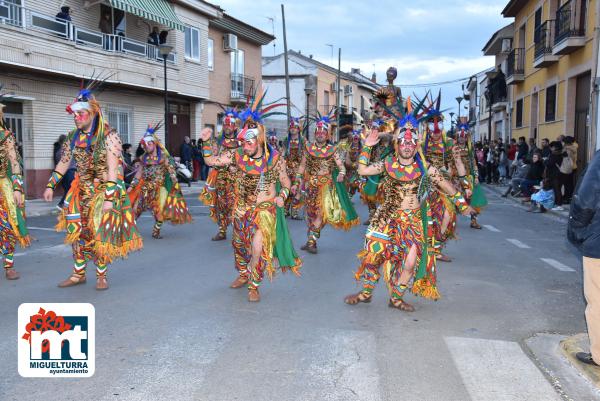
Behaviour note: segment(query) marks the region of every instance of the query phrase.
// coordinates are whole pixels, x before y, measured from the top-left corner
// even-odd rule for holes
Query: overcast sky
[[[396,84],[416,84],[446,81],[466,77],[493,66],[494,58],[483,56],[481,50],[493,33],[513,20],[503,18],[500,13],[508,1],[424,0],[403,1],[398,0],[358,1],[295,0],[284,2],[286,17],[288,48],[308,55],[312,54],[317,60],[337,67],[337,49],[342,48],[342,70],[348,71],[352,68],[360,68],[363,75],[370,77],[375,70],[379,84],[385,82],[385,70],[390,66],[395,66],[399,72]],[[283,52],[281,1],[271,0],[220,0],[215,2],[229,14],[269,33],[273,33],[273,25],[269,18],[274,18],[275,50],[273,44],[263,47],[263,55],[270,56]],[[455,98],[461,94],[461,82],[442,86],[443,108],[451,108],[456,114],[457,104]],[[407,95],[415,91],[419,95],[425,93],[423,89],[403,88],[403,94]],[[334,45],[333,58],[328,44]],[[436,94],[440,86],[432,87]],[[461,115],[465,115],[464,102]]]

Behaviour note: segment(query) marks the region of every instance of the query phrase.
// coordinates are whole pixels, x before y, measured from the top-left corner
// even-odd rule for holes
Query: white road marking
[[[550,258],[540,258],[542,261],[548,264],[556,269],[560,271],[567,272],[575,272],[575,270],[563,264],[562,263]]]
[[[43,227],[27,226],[28,229],[33,230],[37,230],[48,231],[57,232],[56,229],[52,228]]]
[[[452,356],[455,364],[472,399],[480,401],[557,400],[561,399],[552,386],[546,379],[541,372],[527,356],[516,342],[483,339],[452,337],[445,337],[445,341]]]
[[[531,247],[524,243],[516,239],[507,238],[506,240],[516,246],[522,249],[530,249]]]
[[[493,232],[501,232],[501,230],[500,230],[495,227],[491,225],[483,225],[484,227]]]

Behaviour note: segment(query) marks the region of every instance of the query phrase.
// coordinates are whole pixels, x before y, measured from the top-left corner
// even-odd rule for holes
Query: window
[[[231,73],[234,74],[240,75],[244,75],[244,51],[239,49],[238,50],[231,52]]]
[[[192,60],[199,61],[200,59],[200,33],[198,29],[191,27],[185,27],[185,57]]]
[[[517,128],[522,127],[523,123],[523,99],[519,99],[516,103],[516,122],[515,124]]]
[[[119,107],[115,106],[108,106],[106,109],[106,114],[109,124],[112,128],[116,129],[123,143],[130,143],[131,139],[132,117],[132,110],[128,108]]]
[[[209,38],[207,42],[207,65],[209,70],[212,71],[214,68],[214,44],[213,39]]]
[[[556,84],[546,88],[545,118],[545,122],[554,121],[556,116],[556,92],[557,88]]]
[[[542,15],[542,9],[541,7],[535,12],[534,21],[534,43],[538,43],[539,42],[540,34],[540,30]]]

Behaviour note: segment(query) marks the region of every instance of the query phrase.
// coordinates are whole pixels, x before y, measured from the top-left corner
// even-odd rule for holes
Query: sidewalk
[[[51,215],[56,215],[60,212],[56,205],[60,199],[56,198],[51,202],[46,202],[41,199],[34,199],[26,200],[26,213],[28,217],[33,217]],[[184,183],[180,183],[183,195],[191,195],[200,193],[204,186],[204,182],[201,181],[197,182],[192,182],[190,187]]]
[[[505,193],[508,188],[508,184],[481,184],[484,188],[501,196]],[[557,211],[549,210],[544,214],[551,215],[557,217],[562,220],[567,221],[569,217],[569,213],[570,205],[562,205],[565,210],[561,211]],[[523,198],[516,198],[509,195],[506,199],[511,201],[521,206],[525,209],[529,209],[529,203],[522,203],[521,200]]]

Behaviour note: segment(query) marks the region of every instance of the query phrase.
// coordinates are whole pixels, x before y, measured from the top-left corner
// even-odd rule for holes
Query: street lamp
[[[459,96],[455,98],[458,103],[458,110],[457,123],[460,119],[460,105],[463,100],[463,97]]]
[[[309,88],[305,88],[304,90],[306,95],[306,112],[305,127],[306,133],[305,133],[307,141],[309,138],[309,127],[308,127],[310,119],[309,118],[309,100],[310,96],[313,92],[313,90]]]
[[[453,132],[454,128],[454,122],[453,118],[455,114],[454,112],[450,112],[449,114],[451,119],[451,130],[449,131]]]
[[[167,77],[167,59],[168,55],[172,52],[173,48],[172,46],[166,44],[162,44],[158,46],[159,54],[162,56],[164,65],[164,119],[165,141],[165,145],[169,151],[171,151],[168,136],[168,100]]]

